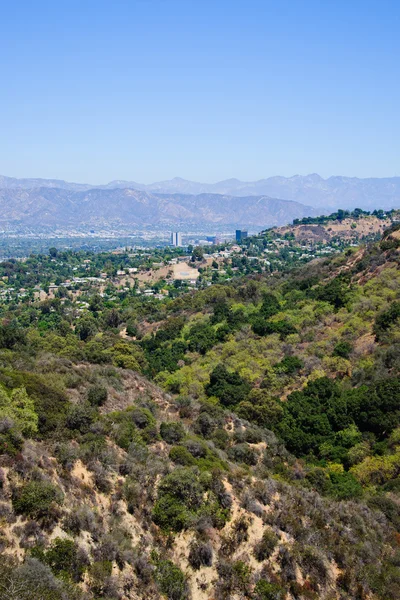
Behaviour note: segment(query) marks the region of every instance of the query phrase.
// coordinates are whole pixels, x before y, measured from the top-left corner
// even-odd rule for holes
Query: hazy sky
[[[112,0],[50,0],[1,2],[0,25],[0,175],[51,177],[99,184],[114,179],[127,179],[147,183],[176,176],[210,182],[230,177],[251,180],[278,174],[287,176],[317,172],[322,175],[391,176],[400,174],[400,0],[274,0]]]

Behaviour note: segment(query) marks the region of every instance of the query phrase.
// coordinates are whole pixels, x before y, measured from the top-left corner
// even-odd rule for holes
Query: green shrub
[[[186,579],[184,574],[179,567],[169,560],[159,560],[156,564],[156,579],[160,592],[169,600],[186,600],[189,596],[189,591]]]
[[[32,555],[40,560],[49,566],[54,574],[64,579],[71,579],[76,582],[80,581],[87,565],[88,561],[83,553],[79,551],[78,545],[73,540],[56,538],[48,550],[43,550],[36,548],[32,550]]]
[[[171,494],[161,494],[158,498],[154,506],[152,514],[153,521],[163,530],[168,531],[173,531],[178,532],[187,528],[190,523],[191,514],[183,502],[179,500]]]
[[[178,422],[163,422],[160,426],[160,434],[164,441],[170,444],[175,444],[183,439],[185,435],[185,431],[182,423]]]
[[[362,486],[352,474],[347,472],[337,473],[332,472],[330,475],[332,486],[329,492],[330,495],[339,500],[346,500],[361,497],[363,492]]]
[[[241,444],[237,444],[228,449],[228,455],[231,460],[249,465],[256,465],[258,458],[257,454],[253,448],[247,443],[243,443]]]
[[[15,456],[22,449],[24,440],[21,433],[14,425],[13,421],[9,419],[5,418],[0,420],[0,455],[4,455]]]
[[[24,435],[32,435],[38,431],[38,416],[35,409],[33,400],[29,397],[24,388],[16,388],[11,391],[11,393],[7,393],[5,389],[0,386],[0,419],[10,418]]]
[[[105,588],[105,584],[112,574],[112,562],[109,560],[97,560],[91,564],[88,570],[90,584],[90,588],[94,594],[98,597],[102,597],[107,596]]]
[[[186,528],[200,516],[208,516],[216,527],[223,526],[229,512],[225,505],[225,498],[223,486],[218,484],[218,479],[211,475],[209,468],[202,473],[198,468],[178,467],[171,473],[167,475],[162,479],[158,488],[157,499],[153,509],[152,517],[154,522],[162,529],[166,531],[180,531]]]
[[[190,466],[195,464],[195,460],[191,453],[185,447],[181,446],[175,446],[170,449],[169,458],[175,463],[184,466]]]
[[[274,366],[274,370],[280,373],[291,375],[295,373],[299,370],[303,368],[304,364],[302,360],[296,356],[286,356],[282,361]]]
[[[66,426],[70,429],[74,431],[78,431],[83,434],[88,432],[92,423],[94,422],[96,414],[94,409],[90,405],[89,403],[80,404],[71,406],[66,418]]]
[[[255,596],[255,600],[284,600],[286,596],[286,590],[279,585],[267,582],[265,579],[260,579],[257,583],[254,590]]]
[[[382,336],[390,327],[392,325],[397,322],[400,317],[400,302],[396,301],[392,302],[388,309],[381,312],[376,318],[374,326],[374,332],[378,341]]]
[[[352,346],[349,342],[343,341],[341,341],[336,344],[333,351],[333,356],[336,356],[348,359],[350,354],[352,351]]]
[[[63,500],[63,495],[59,489],[50,483],[39,481],[31,481],[16,489],[12,497],[12,503],[16,513],[25,515],[34,518],[44,517],[49,511],[54,503],[60,504]]]
[[[276,534],[270,529],[266,529],[263,534],[262,538],[256,545],[254,549],[254,554],[257,560],[260,562],[267,560],[271,555],[276,547],[278,543],[278,538]]]
[[[108,392],[106,388],[97,384],[96,386],[89,388],[87,395],[87,399],[90,405],[95,406],[95,407],[104,405],[107,400]]]
[[[265,293],[263,296],[263,301],[260,309],[260,313],[263,318],[267,319],[278,313],[280,310],[280,304],[277,298],[273,294],[269,293]]]
[[[114,412],[107,415],[106,421],[110,426],[110,435],[115,441],[117,445],[127,451],[132,443],[135,443],[143,447],[145,445],[144,440],[134,421],[132,416],[133,410],[128,408],[127,410]],[[143,430],[142,433],[146,431],[147,430]]]

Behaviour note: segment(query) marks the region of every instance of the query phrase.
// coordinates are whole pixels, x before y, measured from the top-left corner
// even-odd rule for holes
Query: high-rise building
[[[243,240],[244,239],[248,237],[248,233],[247,230],[236,230],[236,241],[237,243],[241,243]]]
[[[171,235],[171,245],[177,247],[183,246],[182,245],[182,234],[179,232],[172,232]]]

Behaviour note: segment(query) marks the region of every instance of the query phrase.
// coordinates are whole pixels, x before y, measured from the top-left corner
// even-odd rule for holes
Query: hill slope
[[[68,295],[34,305],[27,299],[1,306],[0,349],[0,544],[0,598],[63,600],[83,598],[200,600],[345,599],[396,600],[399,596],[400,470],[400,310],[399,227],[391,228],[380,243],[325,260],[318,260],[294,272],[247,278],[159,302],[125,294],[120,301],[91,297],[85,310]],[[137,337],[126,337],[127,323]]]

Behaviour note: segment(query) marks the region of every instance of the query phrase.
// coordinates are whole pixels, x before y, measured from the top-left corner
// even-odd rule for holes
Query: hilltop
[[[0,298],[0,495],[2,556],[0,598],[63,600],[80,598],[202,600],[389,599],[399,598],[400,470],[400,307],[400,228],[395,223],[386,229],[381,240],[313,260],[270,271],[247,270],[228,281],[221,276],[200,290],[171,285],[177,292],[162,298],[137,294],[137,287],[107,283],[101,294],[84,281],[77,296],[60,284],[51,297],[42,302],[32,295],[37,280],[48,281],[49,273],[65,277],[73,257],[64,252],[0,265],[2,276],[26,286],[26,295]],[[122,256],[110,253],[106,269],[112,274]],[[248,246],[269,244],[268,234],[250,240]],[[96,268],[78,253],[75,264]],[[202,269],[200,249],[194,249],[195,264]],[[98,256],[98,267],[106,263],[106,256]]]
[[[390,224],[399,220],[400,212],[396,210],[392,210],[387,213],[381,210],[370,213],[356,208],[353,212],[343,211],[325,216],[304,218],[294,220],[292,225],[283,226],[275,229],[276,234],[284,237],[288,234],[294,239],[299,242],[304,241],[310,243],[326,243],[336,240],[341,240],[344,242],[358,242],[375,238],[380,237]]]

